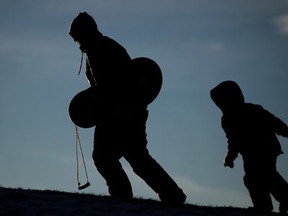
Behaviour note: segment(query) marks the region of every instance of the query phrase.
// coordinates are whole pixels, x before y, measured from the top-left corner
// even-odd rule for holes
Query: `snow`
[[[76,193],[71,193],[56,191],[42,190],[38,190],[15,188],[0,188],[0,215],[15,215],[31,216],[35,215],[48,216],[52,215],[55,216],[62,215],[60,216],[79,215],[84,216],[93,215],[132,216],[137,215],[142,216],[147,215],[152,216],[156,215],[158,216],[162,215],[203,216],[252,216],[279,215],[278,213],[264,214],[254,213],[245,209],[229,207],[212,207],[198,206],[190,204],[185,204],[178,206],[172,206],[153,200],[138,199],[128,200],[118,199],[107,196],[102,196],[90,194]]]

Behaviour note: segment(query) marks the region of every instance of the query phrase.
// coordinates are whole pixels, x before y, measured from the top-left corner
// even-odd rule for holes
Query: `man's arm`
[[[92,86],[90,87],[96,86],[96,81],[93,75],[91,66],[90,66],[88,58],[86,58],[86,76],[90,85]]]

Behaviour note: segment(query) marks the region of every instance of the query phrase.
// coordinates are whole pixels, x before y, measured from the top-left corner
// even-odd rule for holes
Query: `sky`
[[[188,203],[202,205],[247,207],[252,205],[249,195],[243,183],[243,170],[241,156],[236,160],[234,169],[224,167],[223,162],[227,149],[227,141],[220,124],[221,113],[210,98],[208,91],[224,80],[234,80],[240,85],[247,101],[261,105],[288,124],[288,71],[288,0],[282,0],[179,0],[149,0],[145,1],[131,0],[85,0],[79,1],[45,0],[1,0],[0,5],[0,157],[0,185],[7,187],[18,187],[36,189],[46,189],[77,192],[75,144],[75,135],[74,126],[68,115],[68,107],[73,95],[89,87],[84,74],[77,75],[79,69],[81,56],[78,46],[68,34],[70,22],[81,12],[85,11],[94,17],[101,32],[119,42],[127,51],[132,58],[144,56],[155,60],[162,70],[163,82],[161,91],[157,98],[149,107],[149,117],[147,124],[148,148],[151,154],[186,193]],[[108,195],[107,188],[103,179],[96,170],[92,160],[93,138],[94,128],[79,130],[91,186],[82,192]],[[135,197],[158,199],[156,195],[139,177],[135,175],[127,162],[121,158],[121,163],[128,174],[132,184]],[[284,178],[288,181],[288,139],[279,137],[285,154],[278,158],[278,169]],[[85,184],[85,176],[81,169],[81,181]]]

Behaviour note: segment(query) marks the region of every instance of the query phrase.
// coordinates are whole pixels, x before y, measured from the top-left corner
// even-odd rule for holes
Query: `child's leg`
[[[276,166],[277,156],[269,155],[271,156],[266,156],[264,161],[263,164],[264,164],[263,168],[261,172],[264,179],[269,189],[269,191],[273,196],[280,204],[279,211],[280,209],[282,213],[288,211],[288,184],[284,179],[279,173],[277,170]]]
[[[282,212],[287,212],[288,210],[288,184],[282,176],[277,172],[275,172],[271,180],[271,193],[273,196],[280,204],[279,210]]]
[[[257,179],[255,176],[246,174],[244,177],[244,183],[248,190],[255,209],[255,210],[260,211],[266,212],[270,212],[273,210],[273,206],[271,198],[269,191],[269,189],[264,182],[265,182],[265,179]]]

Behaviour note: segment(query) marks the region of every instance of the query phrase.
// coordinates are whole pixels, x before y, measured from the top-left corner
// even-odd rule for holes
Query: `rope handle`
[[[82,147],[78,130],[78,126],[74,125],[75,126],[76,142],[76,170],[77,180],[78,190],[81,190],[86,188],[90,186],[88,175],[88,174],[87,170],[84,156]],[[83,185],[81,185],[79,175],[79,161],[78,157],[79,153],[78,152],[78,148],[80,149],[82,161],[85,172],[86,178],[86,183]]]

